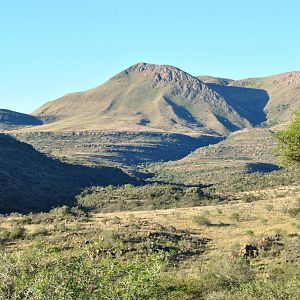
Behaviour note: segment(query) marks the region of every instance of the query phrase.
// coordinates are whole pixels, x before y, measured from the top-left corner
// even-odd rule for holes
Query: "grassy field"
[[[300,238],[299,234],[300,222],[300,185],[295,185],[281,188],[231,194],[224,202],[198,207],[128,212],[98,213],[85,213],[81,210],[64,207],[55,209],[48,213],[25,215],[14,214],[1,218],[0,240],[5,253],[16,253],[46,246],[48,252],[60,253],[65,258],[79,255],[84,247],[97,244],[97,255],[112,256],[120,250],[123,263],[137,256],[149,257],[155,253],[164,253],[168,258],[168,265],[160,271],[157,281],[163,299],[218,299],[239,299],[237,295],[244,284],[253,283],[278,277],[278,267],[284,275],[291,271],[290,263],[296,264],[300,258]],[[249,271],[246,265],[240,266],[241,260],[237,258],[239,249],[247,244],[257,246],[259,250],[258,256],[247,260],[254,277],[242,277]],[[228,268],[233,268],[237,282],[230,285],[212,284],[214,276],[219,279],[228,276]],[[262,250],[259,246],[265,238],[271,238],[270,244]],[[244,290],[244,299],[250,299],[251,293]],[[152,295],[143,299],[158,299]],[[220,298],[210,298],[219,293]],[[283,299],[278,296],[269,299]],[[222,265],[223,270],[215,271]],[[234,267],[243,268],[236,271]],[[116,299],[132,299],[120,297]]]

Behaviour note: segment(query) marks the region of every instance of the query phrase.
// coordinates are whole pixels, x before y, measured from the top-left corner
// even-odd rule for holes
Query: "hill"
[[[10,130],[17,129],[23,127],[30,126],[34,126],[41,125],[43,122],[38,118],[34,116],[17,112],[9,110],[4,109],[0,109],[0,130]]]
[[[12,133],[17,139],[32,145],[40,152],[58,157],[62,159],[82,164],[95,165],[132,166],[143,163],[174,160],[181,159],[196,149],[211,144],[219,142],[222,138],[206,135],[197,138],[181,134],[145,131],[141,132],[115,131],[111,132],[101,131],[52,131],[48,132],[25,132]]]
[[[273,150],[276,142],[273,131],[265,128],[255,128],[251,129],[244,129],[233,133],[226,139],[216,144],[200,148],[196,150],[182,159],[174,162],[168,162],[161,165],[157,165],[152,167],[151,171],[157,174],[156,180],[177,182],[192,185],[202,184],[213,185],[218,189],[232,185],[234,180],[242,180],[244,174],[257,173],[257,176],[262,173],[266,173],[279,170],[280,168],[277,164],[276,158],[273,154]],[[258,180],[263,181],[262,177],[258,178],[252,178],[253,184]]]
[[[105,83],[95,88],[82,92],[69,94],[61,98],[47,103],[32,113],[50,124],[39,127],[39,130],[55,131],[60,130],[105,130],[112,131],[116,130],[139,131],[157,131],[182,133],[191,135],[212,134],[226,135],[234,130],[251,126],[248,120],[240,116],[231,105],[227,103],[225,99],[197,78],[175,67],[167,65],[158,65],[139,63],[118,74]]]
[[[38,118],[44,121],[44,125],[26,128],[15,133],[17,138],[32,145],[42,152],[86,164],[125,166],[133,166],[137,164],[181,159],[196,149],[216,142],[236,131],[258,127],[280,128],[289,121],[293,111],[300,106],[299,95],[299,72],[291,72],[268,77],[237,80],[208,76],[195,77],[173,66],[139,63],[125,70],[98,87],[82,92],[69,94],[56,100],[48,102],[33,113]],[[240,145],[255,149],[259,140],[254,129],[247,136],[240,134],[245,140],[240,139]],[[268,150],[274,144],[268,139],[262,142]],[[245,170],[245,164],[239,164],[239,172]],[[236,153],[242,148],[235,142]],[[250,134],[254,134],[255,138],[248,139]],[[250,145],[249,140],[255,143]]]
[[[253,126],[262,125],[269,127],[282,124],[290,121],[291,116],[300,106],[300,96],[299,92],[300,86],[300,72],[289,72],[271,76],[258,78],[251,78],[236,80],[225,80],[221,78],[206,76],[197,76],[201,79],[213,90],[224,98],[228,104],[232,106],[237,111],[241,117],[248,119]]]
[[[66,204],[72,204],[73,198],[82,188],[97,185],[121,184],[131,182],[131,178],[120,170],[113,168],[92,168],[75,165],[66,164],[40,153],[28,144],[22,143],[7,135],[0,134],[0,213],[8,213],[13,211],[24,212],[29,212],[43,210],[47,210],[55,206]]]
[[[295,111],[299,109],[300,105],[300,71],[296,72],[297,71],[293,72],[284,73],[267,77],[257,78],[252,78],[234,81],[229,85],[244,88],[259,89],[267,92],[269,98],[264,108],[264,111],[266,115],[266,122],[268,126],[278,125],[279,124],[290,121],[291,116]]]
[[[216,77],[205,75],[201,76],[196,76],[199,80],[205,83],[212,83],[221,85],[225,85],[225,86],[229,84],[234,80],[226,78]]]

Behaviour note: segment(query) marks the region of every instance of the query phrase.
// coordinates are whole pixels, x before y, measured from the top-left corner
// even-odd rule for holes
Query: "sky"
[[[239,0],[93,0],[0,0],[0,107],[26,113],[30,113],[47,101],[55,99],[67,93],[85,90],[101,84],[117,73],[138,62],[174,65],[193,75],[211,75],[236,79],[250,77],[263,76],[300,69],[300,17],[300,1],[258,0],[245,1]]]

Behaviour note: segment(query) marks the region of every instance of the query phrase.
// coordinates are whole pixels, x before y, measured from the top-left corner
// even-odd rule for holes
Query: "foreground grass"
[[[1,218],[0,240],[2,245],[0,272],[2,279],[0,299],[202,299],[296,299],[300,293],[300,238],[299,234],[300,218],[299,187],[293,186],[278,189],[232,195],[231,201],[198,207],[145,211],[100,213],[85,213],[79,209],[59,208],[46,214],[26,215],[12,215]],[[237,253],[240,247],[246,244],[258,245],[262,238],[277,236],[280,241],[259,252],[259,257],[250,259],[237,257]]]

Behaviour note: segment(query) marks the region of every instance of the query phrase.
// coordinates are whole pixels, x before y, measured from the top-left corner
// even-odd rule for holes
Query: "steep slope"
[[[235,81],[231,81],[228,85],[213,83],[207,83],[208,86],[223,97],[229,105],[230,105],[238,112],[241,117],[246,118],[250,122],[252,126],[256,126],[260,125],[266,121],[267,117],[265,112],[265,108],[269,100],[269,96],[266,90],[257,88],[250,88],[246,87],[234,86]]]
[[[161,131],[174,132],[195,135],[200,135],[204,133],[220,134],[225,135],[235,130],[246,127],[251,127],[249,121],[238,114],[233,107],[226,102],[224,98],[210,88],[201,81],[177,68],[166,65],[158,65],[139,63],[118,74],[102,85],[84,92],[69,94],[57,100],[49,102],[36,110],[33,114],[50,123],[43,126],[37,130],[120,130],[143,131]]]
[[[290,72],[271,76],[267,77],[257,78],[252,78],[234,81],[230,83],[231,86],[263,90],[268,94],[268,100],[265,106],[264,110],[266,114],[266,121],[268,126],[277,125],[286,122],[290,120],[291,116],[295,111],[299,109],[300,105],[300,71],[296,72]]]
[[[267,77],[255,78],[250,78],[238,80],[229,80],[221,78],[208,76],[198,76],[206,85],[224,98],[228,104],[234,108],[238,112],[240,116],[247,119],[254,126],[263,124],[269,127],[279,125],[290,121],[292,115],[300,106],[300,72],[290,72]]]
[[[0,109],[0,130],[11,130],[28,126],[34,126],[41,125],[42,121],[39,119],[37,117],[8,110],[4,109]]]
[[[95,185],[99,185],[120,184],[132,181],[130,177],[125,174],[120,170],[113,168],[91,168],[80,166],[66,164],[41,154],[28,144],[22,143],[7,135],[0,134],[0,213],[7,213],[15,211],[22,212],[29,212],[49,209],[54,206],[65,204],[72,204],[73,198],[82,188]]]

